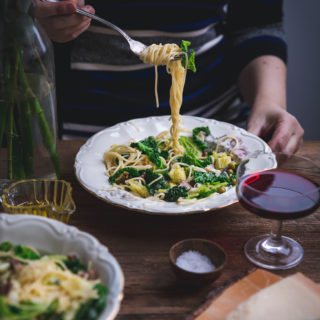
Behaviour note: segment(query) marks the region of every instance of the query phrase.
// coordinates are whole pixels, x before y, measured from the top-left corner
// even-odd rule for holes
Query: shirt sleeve
[[[287,47],[283,25],[283,0],[230,0],[228,6],[226,21],[226,34],[229,40],[230,46],[230,52],[235,70],[238,74],[250,61],[260,56],[267,55],[273,55],[278,57],[287,63]]]

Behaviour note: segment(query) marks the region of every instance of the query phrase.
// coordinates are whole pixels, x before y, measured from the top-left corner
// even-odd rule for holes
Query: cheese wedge
[[[309,279],[302,275],[301,272],[281,280],[252,295],[249,299],[239,304],[226,318],[226,320],[280,320],[320,320],[320,287]]]

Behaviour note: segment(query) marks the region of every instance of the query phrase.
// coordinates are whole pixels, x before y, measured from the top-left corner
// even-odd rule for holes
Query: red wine
[[[305,216],[314,211],[320,205],[320,188],[318,184],[307,178],[296,173],[278,169],[273,169],[260,172],[247,176],[243,177],[238,186],[238,197],[241,204],[250,211],[255,213],[265,218],[276,219],[293,219]]]

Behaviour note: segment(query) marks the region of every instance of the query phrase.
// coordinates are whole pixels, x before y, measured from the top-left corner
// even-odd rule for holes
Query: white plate
[[[115,318],[120,308],[120,304],[123,297],[124,277],[120,266],[115,258],[109,253],[107,248],[101,244],[92,236],[73,227],[52,219],[37,216],[14,214],[3,214],[0,214],[0,242],[9,241],[15,245],[20,244],[33,246],[41,252],[56,254],[63,254],[76,253],[84,263],[92,262],[95,270],[97,271],[102,282],[108,287],[108,291],[106,307],[99,317],[98,320],[111,320]]]
[[[130,139],[140,140],[150,136],[155,136],[161,132],[170,129],[171,123],[168,115],[160,117],[152,117],[137,119],[121,123],[103,130],[91,137],[80,149],[75,160],[75,173],[81,185],[91,193],[103,200],[119,206],[125,207],[132,210],[151,214],[168,215],[181,215],[208,211],[224,207],[237,202],[237,197],[235,191],[235,187],[222,194],[215,194],[205,199],[194,204],[183,205],[175,203],[162,201],[154,201],[137,197],[128,192],[121,190],[110,184],[106,175],[106,169],[103,160],[104,153],[114,144],[127,144]],[[192,129],[200,126],[208,126],[213,136],[217,138],[227,135],[231,135],[237,137],[240,143],[235,153],[242,158],[252,155],[255,152],[271,152],[269,146],[261,139],[245,130],[230,124],[210,119],[188,116],[183,116],[184,121],[183,126],[188,129]],[[266,169],[275,167],[274,159],[268,158],[259,160],[257,169]]]

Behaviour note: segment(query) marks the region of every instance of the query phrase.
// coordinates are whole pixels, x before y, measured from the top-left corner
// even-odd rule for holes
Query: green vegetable
[[[95,320],[102,311],[104,308],[106,303],[107,289],[106,287],[100,284],[96,284],[94,288],[97,290],[99,298],[95,299],[90,299],[86,302],[81,305],[74,318],[74,320]]]
[[[126,167],[128,168],[123,168],[119,170],[113,175],[110,178],[109,176],[109,181],[111,184],[115,183],[117,177],[124,172],[128,172],[130,177],[129,178],[137,177],[141,175],[138,170],[132,167]]]
[[[160,152],[160,156],[167,160],[169,156],[169,152],[167,150],[163,150]]]
[[[223,173],[218,176],[211,172],[206,172],[194,171],[195,182],[198,183],[214,185],[216,185],[219,183],[224,183],[229,186],[232,185],[232,181],[236,178],[236,174],[231,175],[229,176],[225,173]]]
[[[196,72],[195,59],[195,54],[194,50],[189,51],[188,48],[189,47],[191,43],[188,41],[182,40],[181,45],[181,49],[185,52],[187,53],[188,58],[188,62],[187,69],[192,70],[190,71]],[[183,67],[186,68],[186,59],[184,56],[181,61]]]
[[[4,242],[0,244],[0,251],[2,251],[6,252],[10,251],[12,247],[12,243],[10,242]]]
[[[36,260],[40,259],[40,256],[34,251],[30,249],[29,248],[22,245],[18,245],[14,247],[14,252],[15,256],[16,256],[20,258],[31,260]]]
[[[183,186],[176,186],[174,187],[169,189],[165,195],[164,200],[168,202],[173,202],[177,201],[180,197],[184,198],[188,196],[188,188],[187,188]]]
[[[73,273],[76,274],[80,271],[84,271],[88,270],[86,268],[81,262],[79,258],[74,258],[76,259],[67,259],[63,260],[63,262],[68,269]]]
[[[158,168],[162,169],[166,168],[160,157],[161,155],[162,157],[163,153],[162,154],[160,153],[158,145],[154,137],[150,136],[148,138],[140,141],[136,143],[131,143],[130,147],[135,147],[142,151],[142,153],[146,154],[151,162],[153,162]]]
[[[52,320],[62,320],[61,314],[56,314],[56,311],[59,305],[59,302],[56,298],[55,300],[51,302],[51,303],[47,308],[44,314],[45,315],[45,319]]]
[[[42,314],[47,310],[47,306],[43,304],[37,303],[24,302],[19,304],[20,305],[10,305],[5,303],[4,297],[0,295],[0,319],[25,320],[35,319],[38,316]]]
[[[191,138],[184,136],[180,136],[179,139],[179,144],[184,148],[186,153],[188,153],[192,154],[197,157],[201,157],[202,155],[202,151],[198,146]]]
[[[208,149],[208,148],[204,143],[204,142],[199,139],[198,136],[200,132],[203,132],[205,136],[208,136],[210,133],[210,131],[208,127],[198,127],[193,129],[193,134],[192,136],[193,140],[200,149],[203,150]]]
[[[203,160],[198,159],[191,153],[187,153],[185,154],[177,161],[191,165],[198,166],[196,167],[204,168],[209,165],[212,164],[212,159],[210,155],[209,155]]]
[[[229,182],[229,180],[232,180],[227,174],[223,173],[218,176],[214,175],[216,174],[212,172],[206,172],[194,171],[195,182],[198,183],[203,183],[214,184],[217,182]]]
[[[159,177],[161,175],[159,174],[158,174],[149,169],[148,168],[145,172],[145,180],[147,184],[147,186],[146,186],[148,190],[151,195],[154,195],[157,190],[160,189],[167,189],[169,188],[164,178],[163,177],[151,185],[149,187],[149,183],[153,181]]]

